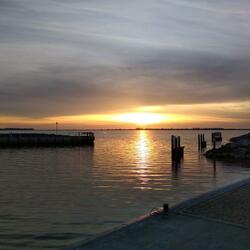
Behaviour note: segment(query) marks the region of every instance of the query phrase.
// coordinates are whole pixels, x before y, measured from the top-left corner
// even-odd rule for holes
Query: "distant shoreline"
[[[134,128],[128,129],[130,128],[120,129],[121,128],[115,129],[111,129],[106,128],[102,129],[84,129],[82,130],[100,131],[131,131],[129,130],[133,131],[133,130],[137,131],[146,130],[163,131],[198,131],[202,130],[213,131],[231,131],[235,130],[239,131],[239,130],[243,131],[247,131],[250,130],[250,128],[242,128],[244,129],[238,128]],[[71,130],[69,129],[64,129],[67,130]],[[72,130],[76,130],[78,129],[74,129]]]
[[[0,131],[20,131],[18,130],[27,131],[33,131],[36,129],[32,128],[0,128]]]
[[[174,131],[176,130],[181,131],[179,130],[186,131],[198,131],[202,130],[215,131],[232,131],[236,130],[245,131],[250,130],[250,128],[98,128],[92,129],[94,128],[84,129],[86,128],[82,129],[81,128],[77,129],[58,129],[59,132],[59,130],[62,131],[124,131],[143,130],[147,130],[166,131]],[[25,128],[0,128],[0,131],[53,131],[56,129],[45,129]]]

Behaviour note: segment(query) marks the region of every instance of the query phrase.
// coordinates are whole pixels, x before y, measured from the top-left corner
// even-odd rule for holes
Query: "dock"
[[[183,249],[188,250],[200,249],[207,250],[223,249],[232,250],[238,249],[245,250],[250,250],[250,198],[250,178],[227,186],[184,202],[169,209],[168,213],[159,212],[159,214],[147,215],[133,222],[105,234],[105,233],[94,239],[76,244],[74,246],[63,248],[69,250],[120,250],[137,249],[158,250],[162,249],[175,250]]]
[[[38,133],[6,133],[0,134],[0,148],[9,147],[55,147],[74,146],[93,145],[94,143],[95,138],[94,133],[90,132],[80,132],[73,135],[54,134]]]

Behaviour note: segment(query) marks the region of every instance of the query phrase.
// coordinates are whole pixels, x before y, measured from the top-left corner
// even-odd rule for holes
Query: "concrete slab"
[[[202,249],[241,249],[250,250],[250,230],[236,226],[198,218],[191,217],[186,215],[172,214],[165,217],[160,215],[127,227],[94,241],[74,249],[94,250],[107,250],[144,249],[165,249],[174,250],[183,249],[187,250]]]
[[[214,219],[218,221],[221,221],[248,227],[250,228],[250,185],[242,187],[209,200],[188,208],[183,211],[188,214]]]
[[[67,249],[82,250],[120,250],[135,249],[156,250],[160,249],[179,250],[214,250],[218,249],[235,250],[250,250],[250,228],[249,224],[250,212],[250,186],[249,179],[214,192],[189,201],[173,208],[168,215],[161,214],[150,216],[121,228],[110,233],[101,236],[89,242],[82,243]]]

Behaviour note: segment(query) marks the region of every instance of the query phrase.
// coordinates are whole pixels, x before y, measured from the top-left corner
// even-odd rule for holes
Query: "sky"
[[[115,0],[0,0],[0,127],[19,126],[33,126],[39,128],[52,128],[57,121],[62,128],[109,128],[145,126],[154,127],[217,127],[250,128],[250,0],[153,0],[135,0],[131,1]]]

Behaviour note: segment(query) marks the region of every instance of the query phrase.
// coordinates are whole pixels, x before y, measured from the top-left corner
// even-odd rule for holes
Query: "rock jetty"
[[[216,159],[225,159],[244,160],[250,160],[250,133],[237,137],[231,138],[229,143],[226,144],[217,149],[212,149],[207,151],[205,154],[206,157]]]

